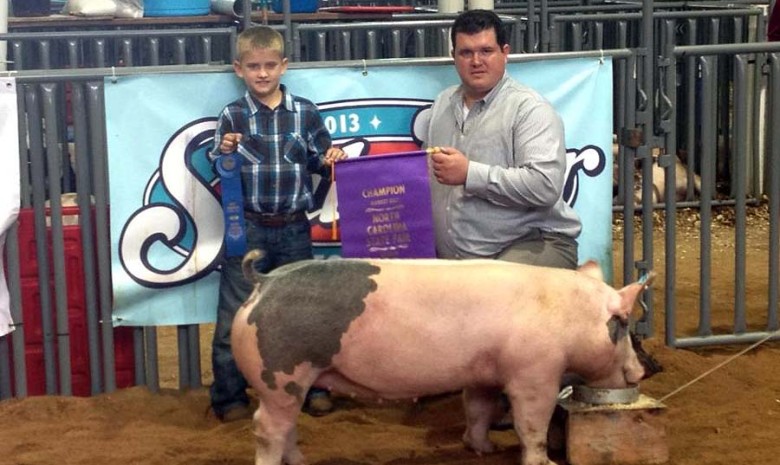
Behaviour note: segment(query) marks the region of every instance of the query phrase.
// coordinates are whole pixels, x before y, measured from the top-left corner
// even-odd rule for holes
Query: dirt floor
[[[169,328],[159,330],[162,391],[154,395],[141,386],[91,398],[37,397],[0,402],[0,464],[26,465],[43,464],[247,465],[253,463],[253,444],[249,421],[223,425],[207,413],[208,397],[206,388],[182,392],[177,391],[176,332]],[[780,343],[765,344],[741,356],[664,401],[663,419],[671,458],[668,463],[676,465],[767,465],[780,463]],[[479,458],[460,444],[464,423],[459,397],[453,393],[418,403],[368,405],[339,397],[337,412],[322,418],[300,417],[299,428],[301,447],[313,465],[467,465],[519,464],[519,447],[513,431],[493,432],[490,437],[500,445],[500,452]],[[645,341],[645,347],[664,366],[664,371],[640,385],[643,394],[659,399],[748,347],[738,346],[694,350],[670,349],[664,345],[664,309],[663,219],[657,219],[654,266],[659,275],[655,287],[655,336]],[[676,281],[677,337],[696,332],[700,289],[699,219],[689,213],[678,220]],[[716,215],[713,233],[712,275],[713,331],[729,330],[733,324],[735,235],[729,214]],[[751,212],[746,240],[747,264],[747,311],[749,327],[762,329],[766,326],[768,222],[765,209]],[[205,326],[202,336],[204,386],[211,382],[209,355],[210,327]],[[622,263],[622,223],[615,222],[615,264]]]

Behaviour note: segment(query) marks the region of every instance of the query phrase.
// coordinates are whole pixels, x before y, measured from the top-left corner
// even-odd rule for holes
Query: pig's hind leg
[[[303,465],[305,460],[297,445],[296,421],[303,402],[299,397],[277,392],[270,395],[260,395],[259,406],[253,417],[254,434],[256,443],[255,465],[279,465],[283,463],[290,465]]]
[[[298,446],[297,426],[296,428],[295,424],[288,434],[285,445],[285,449],[283,455],[283,463],[290,465],[301,465],[305,464],[305,459]]]
[[[501,409],[499,408],[501,391],[495,388],[464,388],[463,393],[464,410],[466,417],[466,430],[463,436],[463,442],[480,455],[483,453],[491,453],[496,449],[488,437],[488,433],[491,422],[501,415]]]

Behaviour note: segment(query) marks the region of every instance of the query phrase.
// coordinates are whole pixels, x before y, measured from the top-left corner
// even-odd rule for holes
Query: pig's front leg
[[[533,381],[534,377],[531,375],[524,379],[525,384],[517,387],[507,389],[507,394],[511,402],[514,426],[522,447],[521,465],[556,465],[549,458],[547,452],[547,434],[550,422],[557,400],[557,395],[559,388],[559,383],[557,379],[544,381],[538,378]]]
[[[463,393],[464,408],[466,419],[466,429],[462,439],[465,444],[479,454],[493,452],[495,448],[488,438],[489,424],[502,413],[499,407],[499,402],[501,391],[494,388],[464,388]]]

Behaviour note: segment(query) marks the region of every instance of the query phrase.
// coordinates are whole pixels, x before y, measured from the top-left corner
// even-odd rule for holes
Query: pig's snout
[[[646,371],[644,367],[640,362],[637,357],[633,352],[629,357],[624,368],[624,377],[627,385],[636,385],[640,381],[646,377]]]

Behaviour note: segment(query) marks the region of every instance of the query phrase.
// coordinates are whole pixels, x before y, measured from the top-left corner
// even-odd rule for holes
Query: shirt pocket
[[[249,135],[243,138],[239,146],[239,152],[248,160],[253,163],[258,164],[262,163],[274,165],[293,164],[305,164],[307,157],[307,145],[302,136],[296,132],[288,132],[290,133],[272,134],[255,134]]]
[[[237,151],[249,162],[253,164],[258,164],[266,162],[270,159],[270,147],[268,138],[262,135],[255,134],[244,136],[238,146]]]
[[[307,164],[307,145],[300,133],[292,132],[284,135],[281,146],[283,157],[287,162],[294,164]]]

